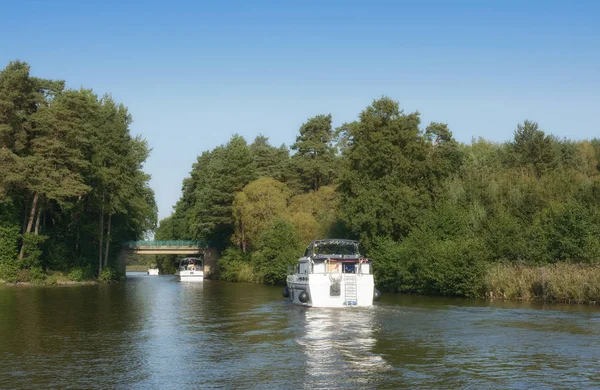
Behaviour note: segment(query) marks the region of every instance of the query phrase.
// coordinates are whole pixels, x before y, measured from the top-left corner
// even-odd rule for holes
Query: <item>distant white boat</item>
[[[178,280],[182,282],[202,282],[204,274],[203,269],[203,261],[201,258],[193,257],[187,257],[180,260],[176,274]]]
[[[158,276],[159,274],[159,270],[157,266],[151,265],[148,270],[147,273],[149,276]]]
[[[374,286],[371,261],[359,253],[359,243],[353,240],[337,239],[327,239],[312,242],[307,248],[304,256],[299,259],[298,264],[293,272],[287,276],[287,284],[282,294],[294,304],[311,307],[371,306],[374,300],[379,299],[380,293]]]

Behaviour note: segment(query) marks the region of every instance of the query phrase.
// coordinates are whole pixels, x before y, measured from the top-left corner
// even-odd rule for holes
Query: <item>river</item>
[[[600,387],[600,308],[575,305],[542,305],[519,302],[489,302],[474,300],[422,297],[387,294],[371,308],[309,309],[290,305],[281,296],[279,287],[206,281],[198,284],[181,284],[171,276],[151,277],[130,272],[125,283],[103,285],[56,287],[0,288],[0,388],[150,389],[249,388],[277,389],[350,388],[577,388]]]

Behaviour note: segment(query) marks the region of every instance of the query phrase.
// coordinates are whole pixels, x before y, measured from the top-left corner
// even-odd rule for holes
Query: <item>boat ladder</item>
[[[344,305],[357,305],[357,281],[356,274],[344,274],[344,280],[345,284],[344,293],[345,291]]]

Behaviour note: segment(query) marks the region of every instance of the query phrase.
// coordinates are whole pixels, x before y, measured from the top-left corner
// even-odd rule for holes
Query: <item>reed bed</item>
[[[484,279],[484,289],[487,299],[534,300],[539,301],[600,304],[600,265],[586,265],[561,263],[544,266],[532,266],[497,264],[492,266],[488,269]]]

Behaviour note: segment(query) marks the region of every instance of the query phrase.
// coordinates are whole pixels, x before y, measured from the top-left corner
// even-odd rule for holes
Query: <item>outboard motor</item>
[[[287,286],[285,288],[284,286],[282,293],[283,297],[288,298],[290,296],[290,292]]]

